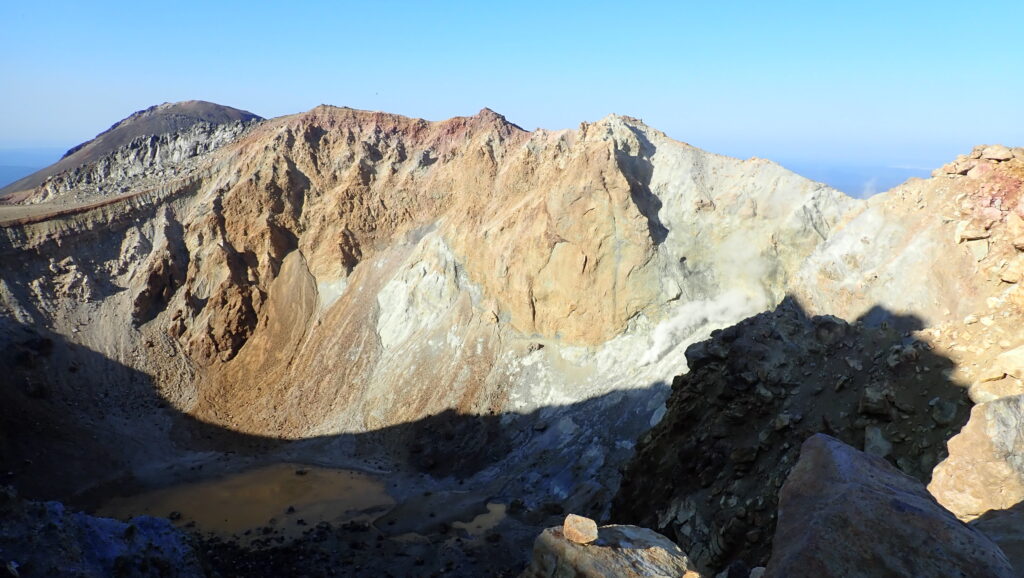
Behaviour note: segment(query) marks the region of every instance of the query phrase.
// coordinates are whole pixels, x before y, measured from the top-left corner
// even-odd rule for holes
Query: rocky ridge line
[[[235,140],[251,128],[252,122],[238,122],[215,124],[200,122],[180,131],[159,135],[141,136],[92,163],[78,166],[47,178],[22,203],[35,204],[55,201],[65,204],[87,203],[156,186],[167,180],[191,176],[202,162],[198,158]]]
[[[4,202],[21,202],[28,192],[36,188],[49,178],[84,165],[89,165],[127,145],[136,138],[169,134],[186,130],[197,123],[206,123],[211,125],[230,124],[236,122],[246,123],[262,120],[259,116],[249,112],[208,102],[194,100],[158,105],[139,111],[120,121],[90,140],[72,148],[56,163],[0,189],[0,199]]]

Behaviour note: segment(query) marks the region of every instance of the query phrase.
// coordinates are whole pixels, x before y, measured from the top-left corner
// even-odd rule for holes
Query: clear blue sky
[[[87,139],[133,111],[165,101],[203,99],[242,108],[267,117],[303,111],[323,102],[434,119],[470,114],[487,105],[525,128],[564,128],[614,112],[636,116],[676,138],[718,153],[815,163],[856,163],[935,167],[980,143],[1024,144],[1024,3],[1019,1],[959,2],[526,2],[210,2],[61,2],[6,0],[0,4],[0,148],[71,145]]]

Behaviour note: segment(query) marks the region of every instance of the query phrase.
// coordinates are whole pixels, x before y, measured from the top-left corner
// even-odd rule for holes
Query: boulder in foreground
[[[1018,576],[1024,575],[1024,504],[1005,510],[991,511],[969,523],[969,526],[981,532],[998,546],[1003,552],[1014,568]]]
[[[562,526],[545,529],[535,541],[532,561],[520,578],[586,577],[591,578],[606,577],[610,578],[649,577],[656,576],[694,578],[700,577],[683,551],[669,539],[651,530],[634,526],[612,525],[599,528],[597,540],[590,544],[580,544],[567,539]]]
[[[819,577],[894,576],[934,577],[961,576],[1011,577],[1016,575],[1003,552],[983,534],[965,525],[936,502],[919,482],[895,469],[884,460],[856,450],[829,436],[817,433],[803,444],[799,460],[781,490],[778,524],[765,578],[803,576]]]

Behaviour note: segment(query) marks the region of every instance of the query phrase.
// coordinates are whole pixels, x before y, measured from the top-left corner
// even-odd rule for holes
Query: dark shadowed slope
[[[41,184],[49,177],[75,167],[95,161],[123,146],[138,137],[160,135],[180,131],[202,122],[215,125],[239,121],[261,120],[263,118],[250,112],[203,101],[192,100],[175,103],[165,103],[137,112],[115,124],[91,140],[72,148],[56,163],[8,185],[0,189],[0,197],[31,189]]]

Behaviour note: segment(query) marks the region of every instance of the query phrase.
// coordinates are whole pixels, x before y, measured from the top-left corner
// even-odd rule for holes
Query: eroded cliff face
[[[100,447],[133,430],[129,398],[152,408],[154,428],[132,434],[146,449],[113,449],[126,474],[153,455],[182,445],[168,411],[210,426],[263,439],[304,439],[378,430],[445,413],[529,421],[512,454],[484,445],[467,450],[465,474],[501,460],[529,462],[524,453],[571,455],[589,447],[585,464],[565,464],[566,480],[535,480],[542,493],[581,493],[580,501],[615,487],[615,468],[663,403],[665,379],[686,369],[682,349],[698,337],[777,303],[806,259],[860,204],[767,161],[731,159],[699,151],[627,117],[611,116],[573,131],[523,131],[492,111],[436,122],[323,106],[306,113],[259,123],[185,161],[186,170],[168,172],[156,186],[146,187],[120,160],[153,154],[140,140],[57,180],[71,186],[46,189],[59,210],[8,219],[0,251],[12,266],[0,285],[5,320],[25,326],[46,328],[72,351],[87,350],[153,382],[123,389],[104,383],[84,390],[58,368],[46,369],[49,386],[61,400],[112,399],[105,414],[125,414],[97,436]],[[108,186],[131,191],[74,203],[85,174],[103,174]],[[223,125],[217,138],[229,138],[234,125]],[[68,418],[93,423],[94,414]],[[390,445],[401,455],[408,443]]]
[[[440,123],[322,105],[306,113],[265,121],[231,116],[130,140],[51,178],[25,196],[45,202],[0,207],[0,356],[7,383],[0,391],[0,460],[28,496],[83,499],[105,488],[147,487],[273,460],[357,467],[388,475],[398,493],[431,488],[420,500],[470,504],[464,492],[520,500],[523,513],[508,528],[525,545],[546,516],[567,510],[606,519],[624,464],[637,454],[615,506],[622,515],[665,529],[703,566],[765,562],[776,494],[804,438],[822,430],[890,461],[923,481],[945,455],[941,447],[968,415],[968,401],[989,402],[1024,392],[1019,360],[1024,221],[1018,199],[1024,182],[1024,153],[1002,147],[980,147],[924,180],[914,180],[864,203],[764,161],[731,159],[694,149],[630,118],[613,115],[574,130],[526,132],[490,110]],[[936,488],[975,488],[977,480],[955,478],[975,437],[953,444]],[[689,352],[696,366],[689,374],[684,350],[718,330],[770,309]],[[415,508],[405,501],[387,515],[400,528]],[[690,480],[666,486],[665,476]]]
[[[773,311],[746,320],[687,350],[689,372],[675,378],[664,419],[641,439],[611,511],[616,520],[648,526],[672,536],[702,568],[716,572],[732,564],[765,565],[771,550],[780,488],[796,462],[799,445],[816,433],[825,433],[889,461],[901,471],[925,483],[937,501],[965,521],[1014,507],[1022,499],[1016,425],[1020,415],[1024,308],[1019,297],[1024,248],[1020,198],[1024,185],[1024,149],[979,147],[923,180],[915,179],[872,199],[849,215],[844,227],[819,245],[804,262],[788,288],[792,296]],[[775,547],[800,549],[792,543]]]

